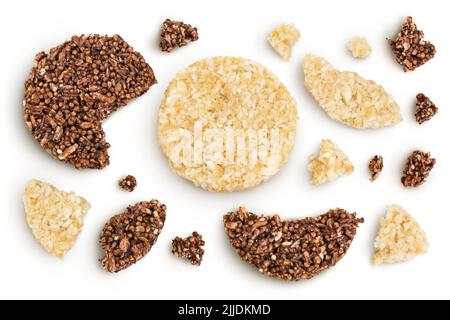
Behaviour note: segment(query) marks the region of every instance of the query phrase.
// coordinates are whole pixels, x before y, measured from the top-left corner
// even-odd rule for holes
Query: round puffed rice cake
[[[274,74],[258,63],[246,59],[230,57],[213,57],[195,63],[179,73],[166,90],[163,103],[160,108],[158,134],[161,147],[168,160],[171,167],[175,172],[205,190],[216,192],[232,192],[253,188],[276,174],[287,160],[294,144],[296,134],[297,114],[296,104],[287,89]]]

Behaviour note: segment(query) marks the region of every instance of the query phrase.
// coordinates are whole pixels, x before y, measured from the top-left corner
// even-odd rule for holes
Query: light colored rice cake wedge
[[[35,180],[31,180],[26,187],[23,199],[25,208],[27,222],[31,229],[35,237],[45,250],[59,258],[63,258],[68,251],[72,248],[80,232],[83,225],[83,218],[90,208],[90,204],[84,199],[78,196],[74,192],[69,193],[62,191],[51,185],[41,181]]]
[[[391,95],[373,81],[364,79],[355,72],[342,72],[336,69],[324,59],[311,55],[307,55],[304,62],[305,83],[306,87],[318,103],[328,114],[333,119],[352,127],[362,129],[373,129],[396,125],[403,120],[401,115],[399,106],[394,100]]]
[[[199,61],[180,72],[167,88],[159,113],[158,124],[159,143],[173,170],[178,174],[206,190],[216,192],[224,191],[228,192],[245,190],[254,187],[267,180],[278,172],[287,159],[293,147],[296,134],[297,114],[296,103],[286,88],[277,77],[260,64],[246,59],[230,57],[215,57]]]
[[[310,158],[310,163],[308,167],[312,178],[311,182],[315,187],[325,183],[330,182],[345,174],[350,174],[354,172],[354,167],[347,156],[339,148],[339,147],[330,140],[323,140],[319,155],[318,156],[312,155]]]
[[[373,265],[400,263],[413,260],[416,256],[427,253],[429,247],[426,235],[417,222],[405,210],[398,206],[393,205],[388,208],[388,213],[380,222],[380,229],[377,237],[375,241],[375,253],[373,257]]]

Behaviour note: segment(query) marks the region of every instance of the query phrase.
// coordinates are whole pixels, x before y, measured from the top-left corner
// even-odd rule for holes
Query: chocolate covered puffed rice
[[[125,212],[116,215],[109,220],[105,225],[100,235],[99,240],[101,247],[105,252],[104,257],[100,259],[103,268],[109,272],[119,272],[131,266],[146,256],[156,242],[164,226],[166,218],[166,206],[155,200],[148,202],[141,202],[127,208]]]
[[[401,180],[402,184],[406,187],[411,187],[415,188],[420,186],[425,183],[430,173],[434,167],[436,163],[436,159],[431,157],[431,153],[427,153],[419,150],[415,150],[409,157],[406,164]]]
[[[388,39],[389,44],[395,56],[397,63],[400,64],[405,72],[412,71],[426,63],[434,57],[436,53],[436,47],[430,42],[424,40],[424,32],[417,29],[412,17],[407,17],[407,20],[402,27],[402,29],[395,40]]]
[[[24,103],[24,117],[29,130],[44,149],[58,160],[69,163],[78,169],[83,168],[101,169],[109,164],[108,150],[110,146],[105,139],[102,123],[111,113],[128,104],[131,100],[144,94],[156,81],[153,71],[144,58],[119,36],[77,35],[46,53],[42,52],[35,57],[33,67],[25,84]]]
[[[394,205],[388,208],[388,213],[380,220],[380,228],[375,243],[375,253],[373,257],[373,265],[400,263],[409,261],[422,254],[427,252],[429,247],[426,235],[417,222],[405,210],[398,206]]]
[[[422,93],[421,93],[416,96],[417,100],[415,112],[415,116],[416,120],[419,124],[423,124],[425,122],[430,120],[438,113],[438,109],[434,103],[426,96]]]
[[[383,157],[377,155],[370,161],[369,166],[369,170],[371,174],[371,180],[372,182],[376,180],[378,178],[382,171],[384,167],[384,162]]]
[[[330,210],[325,214],[318,217],[292,221],[283,221],[278,215],[270,216],[258,216],[241,207],[237,212],[232,212],[224,216],[224,225],[229,241],[241,258],[258,269],[262,274],[283,280],[294,281],[309,279],[334,266],[345,256],[356,234],[358,225],[364,222],[364,219],[356,217],[356,213],[351,214],[341,209]]]
[[[330,140],[323,140],[319,155],[318,156],[312,155],[310,158],[310,162],[308,169],[311,174],[311,182],[314,186],[318,186],[327,182],[330,182],[345,174],[352,174],[355,168],[348,158],[339,147]]]
[[[175,48],[185,46],[192,42],[199,40],[198,32],[197,28],[179,21],[175,21],[168,19],[166,19],[163,24],[160,39],[160,49],[164,52],[172,52]]]
[[[282,24],[272,31],[267,40],[273,49],[287,62],[291,57],[292,46],[299,40],[301,36],[301,32],[296,28],[294,24]]]
[[[305,84],[307,88],[321,107],[325,110],[330,117],[335,120],[355,128],[365,129],[372,128],[379,128],[395,125],[402,121],[399,105],[394,101],[391,95],[373,81],[364,79],[356,73],[352,72],[342,72],[336,69],[328,63],[325,59],[311,55],[307,55],[304,62]]]
[[[120,180],[119,181],[119,187],[120,187],[124,190],[129,192],[133,192],[137,186],[137,181],[135,177],[131,175],[127,175],[126,177]]]
[[[90,204],[83,198],[78,196],[74,192],[69,193],[62,191],[47,183],[33,179],[26,187],[23,199],[26,215],[27,222],[32,231],[34,236],[45,250],[59,258],[63,258],[66,254],[73,246],[83,226],[83,220],[90,208]]]
[[[191,236],[184,238],[177,237],[172,240],[172,253],[177,257],[189,260],[192,265],[199,266],[201,265],[205,251],[203,248],[205,242],[202,237],[198,232],[193,232]]]

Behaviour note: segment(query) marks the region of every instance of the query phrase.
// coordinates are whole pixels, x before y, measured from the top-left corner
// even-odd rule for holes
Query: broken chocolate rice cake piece
[[[413,18],[409,16],[403,26],[396,39],[394,40],[388,39],[389,44],[395,56],[397,63],[400,64],[405,72],[412,71],[423,65],[434,57],[436,53],[436,47],[430,42],[424,40],[424,32],[417,29],[417,27],[413,20]]]
[[[202,237],[198,232],[193,232],[192,235],[184,239],[179,237],[172,240],[172,253],[176,256],[190,261],[192,265],[196,266],[200,266],[202,262],[203,256],[205,251],[202,247],[206,244]]]
[[[82,35],[73,37],[59,46],[52,48],[48,53],[42,52],[36,55],[32,69],[25,84],[23,107],[25,121],[29,130],[44,149],[58,160],[71,164],[76,168],[104,169],[109,163],[108,149],[110,146],[105,139],[102,123],[111,113],[128,104],[131,100],[144,94],[156,81],[152,68],[147,64],[143,56],[137,52],[119,36]]]
[[[364,222],[364,219],[356,217],[356,213],[351,214],[344,210],[340,209],[331,210],[327,213],[318,217],[292,221],[282,221],[278,215],[270,216],[258,216],[241,207],[237,212],[232,212],[224,216],[224,226],[231,244],[242,259],[254,266],[265,275],[283,280],[296,281],[309,279],[334,266],[342,259],[347,252],[356,234],[358,225]]]
[[[172,52],[175,48],[185,46],[192,42],[197,41],[199,37],[197,28],[194,27],[189,24],[186,24],[180,21],[175,21],[168,19],[166,19],[163,24],[160,40],[160,49],[164,52]]]
[[[116,215],[109,220],[105,225],[100,235],[99,240],[101,247],[105,252],[105,256],[100,259],[104,269],[112,273],[117,273],[131,266],[146,256],[156,242],[164,226],[166,218],[166,206],[155,200],[148,202],[140,202],[133,206],[129,206],[125,212]]]
[[[415,116],[416,120],[419,124],[423,124],[425,122],[430,120],[438,113],[438,109],[434,103],[426,96],[422,93],[421,93],[416,96],[417,100],[415,112]]]
[[[415,188],[420,186],[425,183],[431,171],[434,167],[436,163],[436,159],[432,158],[430,153],[426,153],[422,151],[415,150],[410,156],[407,161],[403,174],[401,181],[404,187],[411,187]]]

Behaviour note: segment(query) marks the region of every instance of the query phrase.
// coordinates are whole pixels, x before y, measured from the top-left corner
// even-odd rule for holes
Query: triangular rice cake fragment
[[[405,210],[398,206],[393,205],[389,207],[387,215],[380,220],[380,229],[377,237],[375,241],[375,253],[373,257],[373,265],[400,263],[413,260],[416,256],[427,253],[429,247],[426,235],[417,222]]]
[[[31,229],[35,237],[44,249],[59,258],[63,258],[68,251],[72,248],[80,232],[83,225],[83,218],[90,208],[90,204],[85,199],[78,196],[74,192],[69,193],[62,191],[51,185],[41,181],[36,180],[32,180],[26,187],[23,199],[25,208],[27,222]]]
[[[312,155],[310,158],[310,163],[308,169],[311,174],[311,182],[314,186],[318,186],[327,182],[330,182],[345,174],[350,174],[354,172],[354,167],[345,153],[335,144],[330,140],[323,140],[319,155],[319,156]]]

